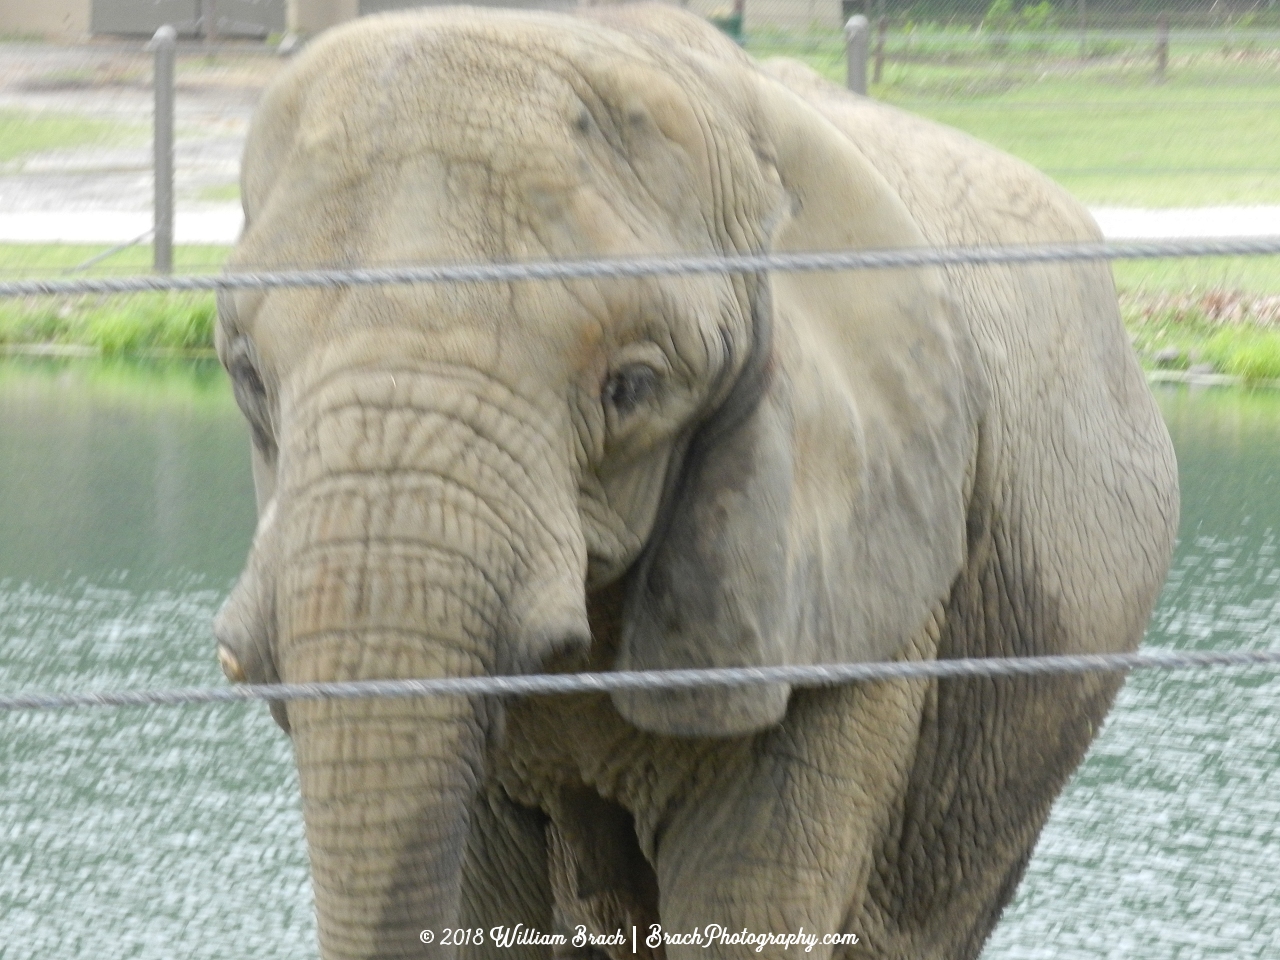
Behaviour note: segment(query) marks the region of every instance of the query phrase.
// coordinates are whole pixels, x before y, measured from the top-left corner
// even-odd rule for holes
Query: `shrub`
[[[1017,0],[992,0],[984,16],[982,23],[983,30],[994,34],[988,42],[992,50],[1002,53],[1009,45],[1008,34],[1019,32],[1044,33],[1054,31],[1058,26],[1057,13],[1050,0],[1041,0],[1037,3],[1019,5]],[[1044,41],[1032,41],[1031,50],[1045,46]]]

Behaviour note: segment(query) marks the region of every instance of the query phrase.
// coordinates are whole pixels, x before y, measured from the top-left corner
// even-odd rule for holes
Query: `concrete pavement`
[[[1091,212],[1108,240],[1174,239],[1188,237],[1216,238],[1280,236],[1280,206],[1253,206],[1239,207],[1217,206],[1212,207],[1155,209],[1121,208],[1092,208]]]
[[[1108,240],[1168,239],[1194,237],[1280,236],[1280,206],[1161,209],[1099,208],[1091,211]],[[0,211],[0,243],[51,243],[118,244],[137,238],[151,228],[152,214],[146,210],[88,209],[84,210]],[[177,244],[233,245],[242,227],[240,205],[224,203],[177,210],[174,235]]]
[[[77,211],[28,211],[0,213],[0,243],[70,243],[100,245],[113,245],[127,242],[143,235],[152,228],[152,214],[148,211],[81,210]],[[239,234],[243,222],[239,205],[221,205],[211,208],[177,211],[175,215],[175,243],[182,245],[232,245]]]

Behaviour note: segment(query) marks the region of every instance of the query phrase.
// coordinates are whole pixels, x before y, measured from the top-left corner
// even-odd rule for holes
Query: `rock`
[[[1189,367],[1189,373],[1199,375],[1212,375],[1218,373],[1211,363],[1195,363]]]
[[[1182,353],[1177,347],[1167,347],[1161,349],[1154,354],[1154,360],[1156,364],[1167,367],[1177,364],[1182,358]]]

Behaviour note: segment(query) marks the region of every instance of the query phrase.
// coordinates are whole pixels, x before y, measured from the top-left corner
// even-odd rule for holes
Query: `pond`
[[[208,624],[240,568],[254,523],[245,431],[220,371],[211,364],[145,364],[0,360],[0,692],[221,685]],[[94,956],[102,960],[249,957],[277,960],[315,956],[314,930],[296,781],[288,742],[259,705],[0,714],[0,958]],[[985,960],[1172,960],[1280,955],[1280,672],[1260,670],[1134,674],[1089,757],[1055,809],[1020,891],[984,954]],[[1182,532],[1173,570],[1153,620],[1147,646],[1164,649],[1280,649],[1280,394],[1162,387],[1158,396],[1178,448],[1183,488]]]

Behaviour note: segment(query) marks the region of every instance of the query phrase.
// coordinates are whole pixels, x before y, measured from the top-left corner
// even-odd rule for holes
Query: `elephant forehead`
[[[426,150],[464,162],[483,163],[499,173],[512,173],[542,162],[545,155],[571,156],[573,135],[581,130],[583,100],[609,101],[606,112],[633,110],[634,104],[618,103],[619,85],[605,75],[644,73],[650,86],[661,69],[619,35],[603,30],[585,31],[571,21],[544,22],[534,17],[472,11],[467,14],[420,14],[391,18],[338,31],[292,72],[283,85],[293,88],[297,143],[304,153],[341,154],[348,162],[383,163]]]
[[[231,264],[237,268],[463,262],[712,251],[723,248],[725,191],[711,181],[751,159],[750,146],[737,150],[701,94],[685,92],[663,65],[620,33],[562,18],[475,11],[375,17],[318,40],[265,99],[245,155],[246,231]],[[672,302],[697,303],[693,311],[709,322],[734,300],[725,280],[654,279],[595,283],[394,287],[348,291],[340,298],[274,294],[256,332],[280,339],[279,350],[291,355],[323,328],[329,334],[360,328],[412,325],[423,330],[476,330],[467,340],[479,354],[511,353],[502,343],[518,330],[548,336],[543,346],[578,368],[598,366],[605,326],[670,315]],[[679,352],[702,354],[705,324],[697,323]]]
[[[450,175],[440,179],[455,207],[485,205],[484,218],[558,215],[568,195],[584,180],[609,181],[601,190],[702,231],[714,230],[716,183],[743,145],[750,138],[724,135],[724,120],[699,89],[617,32],[560,19],[475,11],[379,18],[320,41],[266,97],[245,155],[247,215],[254,221],[282,191],[298,207],[298,194],[310,194],[355,207],[386,200],[403,167],[429,156],[438,159]],[[492,234],[504,225],[484,223]]]

